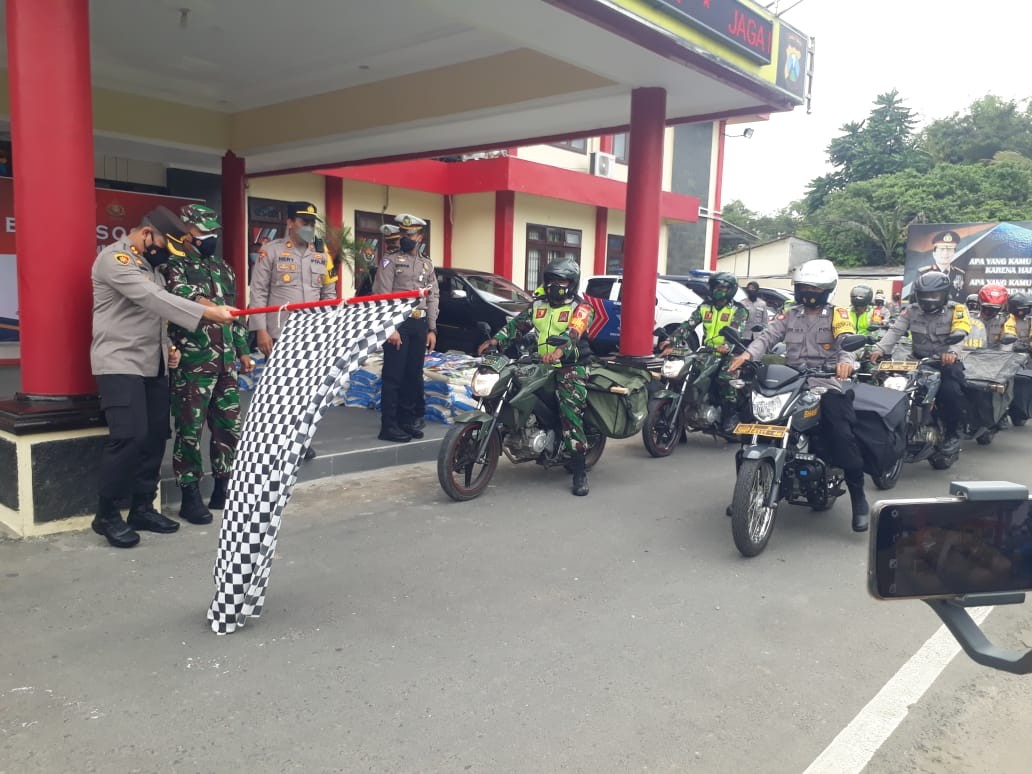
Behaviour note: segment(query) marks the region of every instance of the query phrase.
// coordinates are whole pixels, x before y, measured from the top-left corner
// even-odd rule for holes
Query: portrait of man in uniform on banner
[[[930,271],[940,271],[950,279],[950,300],[963,302],[969,294],[976,294],[985,284],[999,284],[1012,290],[1027,287],[1032,283],[1032,234],[1029,223],[953,223],[949,224],[922,224],[909,226],[904,276],[904,301],[909,294],[913,283],[920,275]]]

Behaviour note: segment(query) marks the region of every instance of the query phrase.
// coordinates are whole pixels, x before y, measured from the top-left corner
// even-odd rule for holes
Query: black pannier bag
[[[963,359],[965,378],[968,383],[965,393],[968,398],[967,412],[969,424],[979,427],[991,427],[999,423],[1006,413],[1014,394],[1014,377],[1025,363],[1028,357],[1027,353],[990,350],[976,350],[965,353]],[[1005,392],[990,389],[991,385],[1005,385]]]
[[[855,432],[863,459],[865,472],[873,476],[880,476],[889,471],[905,451],[905,427],[907,407],[907,392],[857,382],[852,388],[857,423]]]
[[[1010,409],[1011,417],[1020,421],[1028,420],[1032,415],[1032,370],[1022,369],[1015,374],[1014,381],[1014,395]]]

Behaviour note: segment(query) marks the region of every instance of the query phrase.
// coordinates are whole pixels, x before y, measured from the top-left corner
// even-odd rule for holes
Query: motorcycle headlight
[[[886,388],[901,391],[906,391],[908,380],[906,376],[898,375],[888,376],[884,381],[882,385]]]
[[[490,371],[478,372],[473,375],[471,383],[471,389],[474,396],[479,397],[485,397],[489,396],[500,378],[500,374]]]
[[[683,359],[667,359],[663,364],[661,373],[664,379],[674,379],[678,377],[683,369],[686,361]]]
[[[753,393],[752,398],[752,406],[753,414],[759,422],[768,422],[773,420],[780,416],[792,393],[787,393],[770,397],[765,396],[759,393]]]

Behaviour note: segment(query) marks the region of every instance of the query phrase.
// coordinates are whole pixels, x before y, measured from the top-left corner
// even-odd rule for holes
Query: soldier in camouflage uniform
[[[212,517],[208,508],[220,510],[224,507],[226,492],[240,431],[240,404],[235,363],[239,358],[243,372],[249,372],[255,368],[249,355],[247,330],[240,321],[226,324],[204,323],[195,331],[188,331],[175,325],[169,325],[170,340],[181,353],[179,367],[172,372],[172,409],[176,430],[172,464],[182,493],[180,518],[195,524],[211,523]],[[172,293],[206,305],[233,302],[236,288],[234,273],[222,258],[216,256],[219,225],[211,208],[195,204],[182,207],[181,218],[190,226],[194,249],[168,263],[166,268],[167,288]],[[200,440],[205,422],[211,430],[210,455],[215,486],[207,509],[202,502],[198,486],[203,474]]]
[[[751,332],[747,337],[746,326],[750,319],[750,310],[735,300],[739,285],[736,276],[727,272],[718,272],[710,276],[708,281],[710,301],[696,308],[689,320],[675,329],[665,347],[662,354],[674,348],[690,348],[689,340],[698,326],[703,325],[703,346],[710,347],[726,355],[729,349],[720,331],[725,327],[731,327],[743,338],[752,337]],[[731,374],[722,368],[717,379],[712,381],[712,399],[721,406],[721,426],[728,437],[738,439],[731,432],[738,423],[738,402],[741,394],[730,385]],[[762,315],[766,316],[765,304]]]
[[[585,363],[591,354],[585,333],[592,321],[595,312],[577,296],[580,273],[579,265],[571,259],[562,258],[550,262],[544,272],[544,286],[535,290],[535,300],[531,308],[514,317],[498,332],[479,347],[479,354],[490,346],[503,346],[517,337],[533,330],[537,332],[538,349],[543,362],[553,364],[559,369],[556,378],[556,395],[558,399],[564,446],[571,456],[573,472],[572,493],[580,497],[589,494],[585,460],[587,441],[583,420],[587,399],[587,376]],[[561,335],[569,342],[559,347],[548,344],[547,338]]]

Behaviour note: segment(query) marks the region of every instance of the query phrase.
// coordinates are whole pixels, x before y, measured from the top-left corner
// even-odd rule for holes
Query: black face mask
[[[830,291],[815,291],[809,290],[805,291],[798,288],[794,290],[794,297],[796,302],[808,308],[815,308],[825,305],[830,295]]]
[[[548,283],[545,289],[546,293],[546,297],[550,304],[557,306],[564,304],[568,300],[570,293],[570,288],[559,285],[555,283]]]
[[[152,242],[149,246],[145,242],[143,254],[152,267],[157,267],[167,262],[171,256],[171,254],[167,247],[160,247],[156,244]]]
[[[194,242],[197,249],[200,254],[208,258],[212,257],[216,254],[219,240],[217,236],[212,236],[207,238],[199,239],[195,238]]]
[[[758,296],[758,291],[747,290],[746,293],[748,299],[752,301],[757,300]]]
[[[400,248],[403,253],[410,253],[418,244],[415,240],[408,237],[402,237],[400,240]]]

